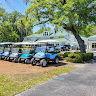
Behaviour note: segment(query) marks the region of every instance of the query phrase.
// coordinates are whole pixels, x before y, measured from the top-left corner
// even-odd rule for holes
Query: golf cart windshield
[[[18,53],[19,48],[12,48],[12,53]]]
[[[47,48],[46,46],[41,46],[43,47],[37,47],[35,51],[36,53],[39,52],[45,52]]]
[[[33,54],[35,51],[36,50],[30,49],[24,49],[23,52],[23,54]]]
[[[30,53],[30,49],[24,49],[23,52],[25,54],[29,54]]]
[[[4,48],[0,46],[0,53],[4,51],[3,50]]]
[[[8,52],[10,51],[10,48],[4,48],[6,49],[3,51]]]
[[[35,51],[36,53],[39,52],[55,52],[57,50],[53,47],[47,46],[43,46],[41,47],[37,47]]]

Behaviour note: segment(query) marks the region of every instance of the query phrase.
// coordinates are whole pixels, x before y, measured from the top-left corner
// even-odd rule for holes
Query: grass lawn
[[[8,75],[0,75],[0,96],[12,96],[21,92],[27,89],[35,86],[44,82],[45,81],[46,81],[54,77],[60,75],[58,74],[67,73],[73,70],[74,68],[74,66],[72,65],[67,65],[62,67],[57,67],[49,71],[47,71],[39,73],[26,74],[22,74]]]

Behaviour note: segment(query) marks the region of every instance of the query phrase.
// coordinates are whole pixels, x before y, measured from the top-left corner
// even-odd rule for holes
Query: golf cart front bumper
[[[14,60],[15,57],[9,57],[9,60]]]
[[[8,56],[2,55],[1,58],[3,60],[6,58],[8,58]]]
[[[3,55],[2,54],[1,59],[4,59],[6,57]]]
[[[40,65],[40,60],[41,62],[42,58],[34,58],[33,63],[35,65]]]

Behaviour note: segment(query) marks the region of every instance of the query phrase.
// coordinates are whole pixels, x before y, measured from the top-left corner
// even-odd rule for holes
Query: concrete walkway
[[[77,69],[73,72],[70,73],[66,75],[62,75],[57,77],[53,79],[48,81],[47,83],[40,85],[33,89],[30,89],[20,94],[16,95],[17,96],[96,96],[96,65],[95,63],[93,64],[89,64],[84,67]]]

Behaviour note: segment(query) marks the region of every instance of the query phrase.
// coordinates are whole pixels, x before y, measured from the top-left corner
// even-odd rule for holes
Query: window
[[[92,43],[92,48],[96,48],[96,43]]]
[[[48,36],[48,31],[46,35]]]
[[[45,32],[45,37],[47,33],[48,32]]]

